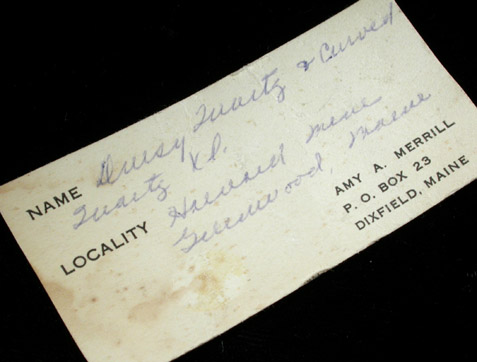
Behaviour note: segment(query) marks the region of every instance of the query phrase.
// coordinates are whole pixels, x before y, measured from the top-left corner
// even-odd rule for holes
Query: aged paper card
[[[290,293],[320,273],[326,271],[417,216],[476,178],[475,144],[477,113],[475,107],[442,67],[393,1],[361,1],[324,23],[233,74],[169,108],[96,143],[0,187],[0,207],[3,216],[85,357],[91,361],[168,361],[219,334]]]

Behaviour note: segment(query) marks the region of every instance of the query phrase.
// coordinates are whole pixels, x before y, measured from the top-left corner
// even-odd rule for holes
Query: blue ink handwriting
[[[276,68],[269,73],[268,73],[261,79],[263,86],[261,90],[253,89],[250,96],[245,100],[240,96],[238,97],[234,97],[227,107],[222,104],[209,110],[205,104],[200,105],[195,114],[200,116],[200,121],[193,126],[193,132],[197,132],[202,126],[208,122],[212,123],[221,117],[245,107],[251,103],[260,100],[262,97],[267,96],[276,90],[276,98],[278,103],[284,102],[285,96],[285,86],[279,83],[280,78],[276,77],[278,69]]]
[[[388,11],[384,16],[378,25],[374,19],[368,26],[364,26],[363,29],[358,31],[358,33],[352,36],[348,35],[345,41],[341,41],[336,45],[323,42],[320,47],[319,54],[319,58],[322,64],[325,64],[334,59],[339,55],[343,53],[351,47],[358,43],[363,41],[367,38],[368,34],[377,32],[387,25],[392,25],[393,21],[393,7],[392,2],[390,2]],[[314,57],[309,60],[302,60],[297,63],[297,67],[301,68],[306,72],[315,59]]]
[[[194,152],[189,152],[189,154],[192,166],[192,170],[195,172],[203,169],[204,165],[205,164],[216,161],[215,160],[221,150],[224,154],[228,148],[222,146],[222,139],[220,134],[217,132],[213,139],[212,144],[210,148],[210,152],[205,156],[206,160],[201,163],[199,160],[201,155],[200,152],[192,153]]]
[[[354,115],[359,113],[365,109],[371,107],[381,101],[382,97],[379,97],[369,103],[366,98],[362,98],[360,105],[356,107],[352,107],[351,110],[347,110],[340,116],[336,118],[333,115],[325,125],[325,122],[317,123],[314,125],[309,125],[310,129],[310,133],[307,138],[306,141],[307,144],[314,138],[318,136],[321,132],[326,131],[335,126],[343,121],[350,119]]]
[[[369,136],[381,130],[385,127],[391,126],[395,122],[399,120],[410,112],[414,109],[418,107],[423,103],[427,101],[431,97],[431,93],[426,96],[420,93],[417,96],[417,101],[411,100],[408,105],[405,105],[399,113],[394,110],[391,114],[389,119],[382,118],[377,121],[373,127],[369,128],[366,126],[361,126],[355,131],[350,131],[351,140],[348,148],[352,148],[355,144],[356,141],[360,136],[363,141]]]
[[[305,72],[308,71],[309,68],[311,64],[315,61],[315,57],[312,57],[309,61],[303,60],[297,63],[297,67],[300,68],[302,68]]]
[[[135,192],[127,197],[125,194],[119,197],[114,205],[105,205],[101,207],[95,207],[93,213],[88,213],[88,208],[86,204],[84,204],[76,209],[73,213],[74,217],[78,215],[80,220],[72,226],[76,230],[81,226],[92,220],[97,223],[99,221],[104,217],[109,215],[115,211],[121,209],[126,208],[131,205],[139,202],[147,196],[151,194],[156,194],[156,199],[160,202],[165,201],[168,195],[168,189],[170,185],[163,185],[164,181],[161,177],[163,173],[154,174],[144,182],[147,186],[146,189],[139,193]]]
[[[288,183],[287,184],[284,189],[286,193],[290,194],[293,190],[295,188],[301,185],[302,180],[306,178],[312,178],[319,172],[323,172],[322,165],[322,158],[319,152],[315,152],[315,159],[316,165],[312,166],[308,171],[302,174],[297,175],[296,178]]]
[[[201,242],[208,242],[216,236],[228,231],[232,230],[252,217],[263,211],[278,198],[279,192],[276,188],[275,190],[260,199],[250,203],[246,211],[240,213],[240,215],[233,220],[229,216],[222,221],[214,221],[211,230],[201,232],[197,233],[196,231],[189,231],[188,227],[184,228],[182,233],[178,240],[172,246],[176,246],[185,241],[190,239],[188,246],[181,248],[184,253],[188,253]]]
[[[175,151],[180,151],[180,161],[185,162],[185,137],[184,137],[174,139],[173,145],[166,148],[163,141],[152,153],[147,150],[144,150],[141,157],[137,158],[136,155],[132,156],[131,160],[123,162],[118,171],[113,161],[113,157],[109,153],[106,157],[104,161],[101,162],[100,175],[97,181],[97,187],[103,186],[109,184],[111,185],[117,182],[123,175],[127,175],[132,172],[140,170],[143,167],[152,163],[153,161],[164,158],[170,155]]]
[[[206,207],[211,205],[221,198],[228,196],[232,191],[240,188],[244,185],[256,179],[260,176],[265,174],[280,165],[286,165],[284,154],[284,145],[280,144],[279,149],[279,153],[271,156],[269,162],[265,166],[259,165],[253,173],[246,171],[242,176],[238,182],[231,179],[223,186],[221,187],[219,191],[212,196],[209,192],[205,192],[201,200],[194,199],[191,201],[184,197],[182,206],[179,211],[177,207],[173,206],[169,208],[169,215],[172,219],[170,227],[173,227],[178,219],[186,219],[189,214],[193,214],[201,211]]]

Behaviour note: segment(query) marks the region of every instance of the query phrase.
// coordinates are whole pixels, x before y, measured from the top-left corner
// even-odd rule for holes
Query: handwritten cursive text
[[[412,100],[399,111],[394,110],[388,118],[382,118],[376,121],[374,125],[370,127],[366,126],[361,126],[354,131],[350,131],[351,140],[349,145],[349,149],[353,147],[358,139],[364,140],[371,135],[376,133],[386,127],[390,126],[402,118],[413,110],[417,108],[423,103],[429,100],[431,93],[426,96],[420,93],[417,96],[417,101]]]
[[[242,98],[241,96],[235,97],[225,107],[222,103],[218,106],[210,109],[204,104],[200,105],[195,114],[199,116],[200,120],[193,127],[193,132],[197,132],[203,125],[209,122],[212,123],[221,117],[245,107],[251,103],[256,102],[265,96],[269,95],[275,91],[276,95],[276,99],[279,104],[285,100],[285,85],[279,83],[281,78],[275,77],[279,68],[275,68],[261,79],[262,84],[262,88],[258,90],[254,88],[249,96]]]

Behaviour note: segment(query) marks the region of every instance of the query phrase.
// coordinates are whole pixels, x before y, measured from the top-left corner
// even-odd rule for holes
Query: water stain
[[[138,304],[131,309],[128,315],[128,320],[143,323],[151,321],[155,321],[159,315],[161,304],[163,304],[164,300],[163,298],[157,298],[144,302]]]
[[[144,300],[130,308],[127,315],[129,321],[135,323],[150,323],[158,320],[165,310],[177,309],[177,305],[186,306],[192,310],[204,312],[213,312],[223,307],[230,300],[239,294],[242,286],[246,281],[247,270],[243,265],[242,257],[227,253],[214,251],[210,252],[195,265],[184,266],[184,274],[175,276],[176,286],[172,282],[168,285],[163,287],[154,297]]]
[[[162,292],[156,294],[156,297],[150,298],[133,306],[129,311],[127,317],[130,322],[141,323],[148,323],[156,321],[159,318],[163,311],[172,305],[176,304],[184,292],[183,288],[177,290],[171,291],[167,288],[164,288]],[[146,287],[142,287],[142,291],[146,291]],[[147,293],[143,293],[144,296]]]
[[[44,286],[50,296],[52,300],[54,300],[57,305],[59,309],[67,310],[72,308],[75,299],[73,291],[68,289],[64,287],[58,283],[54,282],[44,282]]]
[[[68,323],[72,326],[78,326],[81,324],[78,318],[79,307],[76,304],[77,301],[73,290],[67,288],[56,282],[45,282],[41,281],[51,299],[54,302],[55,306],[60,313],[62,318]]]
[[[244,267],[242,258],[230,253],[226,254],[220,251],[215,251],[207,253],[205,266],[198,272],[191,284],[193,291],[197,294],[196,303],[191,306],[195,309],[209,311],[223,307],[224,304],[239,293],[240,287],[245,281],[245,276],[247,272]]]

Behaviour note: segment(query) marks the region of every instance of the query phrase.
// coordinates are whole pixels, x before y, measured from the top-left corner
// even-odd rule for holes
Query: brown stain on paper
[[[128,320],[143,323],[157,320],[161,308],[160,307],[164,300],[161,298],[156,298],[149,301],[143,302],[138,304],[131,309],[128,315]]]
[[[139,323],[150,323],[158,320],[163,312],[167,309],[171,308],[181,309],[177,305],[183,306],[192,310],[204,312],[211,312],[221,308],[229,300],[239,292],[241,283],[246,280],[245,275],[247,272],[244,267],[242,258],[234,255],[214,251],[207,254],[203,264],[184,266],[183,272],[187,274],[190,281],[183,286],[175,289],[170,285],[166,287],[160,292],[155,294],[156,296],[138,303],[128,310],[127,318],[130,322]],[[175,280],[181,280],[183,277],[179,277]]]
[[[206,266],[199,271],[192,282],[191,287],[197,296],[197,300],[191,307],[196,310],[205,311],[213,311],[224,306],[235,295],[239,293],[241,284],[246,278],[247,271],[243,265],[243,261],[241,257],[231,254],[226,254],[220,251],[212,251],[207,254],[207,261]]]
[[[70,327],[76,328],[80,328],[84,327],[78,317],[78,308],[75,304],[76,300],[75,294],[73,290],[67,288],[56,282],[42,282],[47,292],[61,316]]]
[[[75,297],[74,296],[74,292],[64,287],[57,283],[53,282],[45,282],[44,284],[45,288],[53,301],[54,301],[58,308],[58,309],[63,311],[72,310],[72,306],[74,302]]]

